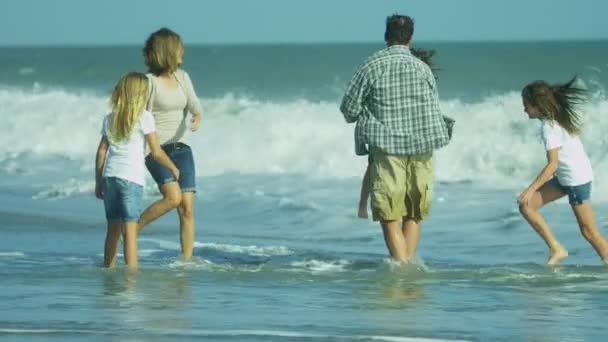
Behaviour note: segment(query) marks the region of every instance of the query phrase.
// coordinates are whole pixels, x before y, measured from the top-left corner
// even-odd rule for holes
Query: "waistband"
[[[188,149],[190,148],[188,145],[181,142],[177,142],[173,143],[167,143],[160,146],[167,152],[170,151],[176,151],[184,149]]]

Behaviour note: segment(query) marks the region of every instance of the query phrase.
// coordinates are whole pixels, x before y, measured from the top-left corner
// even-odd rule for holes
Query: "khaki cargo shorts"
[[[430,210],[433,188],[433,165],[432,152],[409,156],[389,155],[378,149],[371,149],[370,176],[372,186],[371,203],[372,212],[374,221],[389,221],[400,220],[404,217],[419,222],[426,218]]]

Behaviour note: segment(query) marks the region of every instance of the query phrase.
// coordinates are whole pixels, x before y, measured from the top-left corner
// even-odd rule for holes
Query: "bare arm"
[[[195,91],[191,80],[187,72],[182,70],[182,74],[184,86],[187,98],[187,109],[191,114],[191,130],[194,132],[198,130],[200,126],[201,119],[202,107]]]
[[[167,155],[161,147],[159,143],[155,132],[151,132],[153,133],[146,134],[146,140],[150,148],[150,153],[152,157],[164,166],[168,168],[172,172],[176,179],[179,179],[179,171],[175,165]]]
[[[527,204],[530,199],[535,192],[544,184],[552,178],[557,170],[558,166],[559,158],[559,149],[555,148],[547,151],[547,163],[536,178],[520,195],[518,201],[522,204]]]
[[[191,121],[191,129],[194,133],[196,131],[200,128],[201,118],[201,114],[199,113],[191,113],[192,116]]]
[[[95,183],[96,181],[95,190],[95,194],[98,199],[103,199],[102,176],[107,154],[108,146],[108,142],[105,134],[101,139],[99,143],[96,155],[95,174]]]

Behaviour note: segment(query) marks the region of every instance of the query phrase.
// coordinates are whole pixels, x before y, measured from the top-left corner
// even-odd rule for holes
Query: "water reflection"
[[[124,269],[103,270],[101,276],[102,286],[102,294],[100,301],[101,310],[113,327],[114,331],[134,331],[161,332],[169,330],[187,330],[192,329],[192,320],[189,316],[191,299],[191,274],[183,271],[167,270],[146,270],[132,271]]]

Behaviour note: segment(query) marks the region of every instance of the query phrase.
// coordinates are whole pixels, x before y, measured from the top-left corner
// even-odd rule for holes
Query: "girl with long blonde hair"
[[[145,108],[148,97],[148,79],[143,73],[131,72],[123,76],[116,85],[111,96],[112,112],[104,117],[101,132],[102,136],[97,150],[96,161],[96,180],[95,193],[97,198],[104,200],[107,223],[107,231],[104,250],[104,267],[111,267],[115,265],[118,243],[122,234],[124,238],[124,254],[127,267],[138,268],[137,243],[137,225],[141,212],[145,174],[144,147],[146,142],[149,145],[152,157],[171,171],[175,177],[179,179],[179,171],[161,148],[156,137],[154,118]]]

